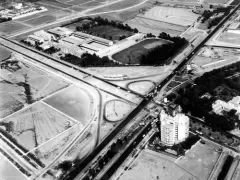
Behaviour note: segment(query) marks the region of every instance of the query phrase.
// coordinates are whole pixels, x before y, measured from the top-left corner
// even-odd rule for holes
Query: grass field
[[[113,59],[120,62],[124,64],[129,64],[127,63],[134,64],[139,64],[141,56],[146,54],[152,49],[158,46],[160,46],[167,43],[170,43],[166,41],[161,39],[146,39],[132,46],[117,53],[112,56]]]
[[[105,117],[108,121],[112,121],[113,122],[118,121],[123,119],[132,111],[134,107],[129,104],[126,103],[126,102],[118,100],[113,100],[108,102],[107,102],[105,106]]]
[[[0,70],[0,117],[2,118],[22,108],[26,105],[31,103],[57,91],[67,86],[68,84],[67,82],[63,81],[56,77],[46,73],[30,65],[17,60],[13,56],[13,59],[6,60],[1,64],[2,68]]]
[[[199,180],[206,180],[209,176],[212,170],[220,155],[220,153],[215,151],[216,148],[218,148],[214,145],[207,142],[205,144],[201,144],[199,141],[196,145],[194,145],[188,153],[176,162],[176,164],[185,170],[199,178]]]
[[[193,176],[184,171],[173,162],[169,160],[163,155],[150,150],[144,150],[139,155],[135,161],[131,164],[128,170],[123,172],[123,173],[119,178],[119,180],[131,180],[135,179],[140,180],[197,180]]]
[[[97,34],[101,36],[99,37],[104,37],[105,35],[105,38],[109,39],[109,37],[112,37],[112,40],[119,40],[119,37],[123,36],[123,35],[127,37],[131,36],[133,33],[128,31],[122,30],[118,28],[111,26],[105,25],[107,26],[99,26],[92,28],[89,29],[88,32],[91,33]]]
[[[30,150],[40,145],[54,137],[60,133],[66,130],[75,124],[76,122],[46,105],[41,103],[37,103],[32,106],[23,110],[23,111],[17,113],[12,116],[10,116],[2,121],[0,121],[0,128],[5,129],[12,137],[16,139],[16,141],[27,149]]]
[[[56,17],[53,15],[44,15],[46,16],[42,16],[32,19],[30,19],[26,21],[24,21],[24,23],[34,26],[36,26],[42,24],[46,24],[52,22],[56,20]]]
[[[228,2],[230,0],[206,0],[204,1],[208,3],[219,4],[224,4]]]
[[[23,24],[19,23],[15,21],[9,21],[7,22],[1,23],[0,26],[0,35],[9,35],[20,31],[25,30],[29,28],[30,27]]]
[[[66,8],[71,7],[71,5],[61,2],[60,2],[56,0],[40,0],[42,1],[38,1],[37,4],[44,6],[45,5],[49,5],[54,6],[60,8]]]
[[[148,92],[155,87],[154,83],[153,83],[150,81],[142,80],[144,81],[139,80],[141,81],[132,82],[128,84],[128,88],[133,91],[137,92],[143,95],[144,95]]]
[[[92,110],[93,102],[92,98],[88,92],[78,87],[74,86],[70,86],[70,87],[58,93],[57,93],[50,97],[44,100],[44,102],[57,109],[64,113],[80,122],[81,124],[86,125],[90,119],[87,118],[89,114],[90,114]]]
[[[142,15],[138,15],[141,16],[141,17],[153,20],[164,22],[172,24],[176,24],[180,26],[188,26],[192,24],[192,23],[196,21],[199,15],[198,15],[194,13],[190,10],[181,8],[165,7],[161,6],[155,6],[147,11]]]

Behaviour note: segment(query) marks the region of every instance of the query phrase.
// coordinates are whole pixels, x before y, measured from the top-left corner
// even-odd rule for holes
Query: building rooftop
[[[49,29],[48,32],[50,33],[61,36],[65,36],[69,35],[73,33],[73,31],[67,28],[63,27],[55,27],[57,28]]]

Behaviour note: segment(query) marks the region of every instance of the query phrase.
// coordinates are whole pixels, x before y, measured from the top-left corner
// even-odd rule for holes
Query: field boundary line
[[[77,126],[82,123],[77,123],[79,124],[76,124],[62,132],[53,137],[45,142],[36,147],[34,147],[34,148],[30,150],[26,153],[23,155],[27,155],[29,153],[33,153],[33,151],[37,149],[38,148],[39,148],[47,143],[50,143],[48,142],[56,138],[64,133],[66,133],[66,132],[71,130],[72,129],[76,127],[74,126]],[[74,137],[76,137],[75,135]]]
[[[71,118],[74,122],[79,123],[81,123],[63,112],[59,110],[54,107],[43,101],[41,101],[41,102],[50,108],[56,111],[57,112],[58,112],[63,115],[69,118],[70,120]],[[68,120],[67,120],[67,121],[71,122]]]

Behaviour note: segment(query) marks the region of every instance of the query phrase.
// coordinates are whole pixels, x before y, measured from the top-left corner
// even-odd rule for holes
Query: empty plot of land
[[[87,91],[76,86],[70,86],[70,87],[58,93],[57,93],[50,97],[44,100],[44,102],[57,109],[64,113],[80,122],[84,125],[86,125],[90,119],[87,118],[89,114],[91,114],[92,109],[93,105],[93,101],[92,97]]]
[[[68,1],[67,3],[73,5],[82,5],[95,1],[99,1],[97,0],[70,0],[72,1]]]
[[[8,50],[0,46],[0,62],[5,60],[9,58],[11,56],[11,52]]]
[[[214,167],[214,166],[218,159],[221,153],[216,151],[217,147],[214,145],[207,142],[205,144],[201,144],[199,141],[197,144],[193,146],[191,150],[184,156],[176,162],[175,163],[185,170],[199,178],[200,180],[204,180],[208,179],[208,178]]]
[[[78,6],[76,6],[72,7],[73,10],[78,11],[86,10],[86,9],[95,7],[101,5],[106,4],[104,3],[108,0],[99,0],[95,1],[89,1],[85,3],[81,4]]]
[[[32,153],[41,161],[46,165],[47,165],[53,161],[59,154],[64,153],[63,151],[70,143],[82,129],[83,128],[81,124],[76,124],[76,125],[70,128],[64,132],[60,134],[46,143],[39,147],[33,150]]]
[[[224,4],[228,2],[230,0],[205,0],[205,2],[213,4]]]
[[[131,105],[126,103],[126,102],[118,100],[113,100],[106,103],[105,108],[105,116],[108,121],[114,121],[112,122],[118,121],[123,119],[133,110],[134,106]]]
[[[128,84],[128,88],[133,91],[137,92],[143,95],[144,95],[148,92],[155,87],[154,83],[150,81],[143,81],[145,80],[141,81],[132,82]]]
[[[9,35],[20,31],[25,30],[29,28],[30,27],[21,23],[19,23],[15,21],[7,21],[9,22],[0,23],[0,35]]]
[[[5,180],[27,180],[27,178],[9,161],[0,153],[0,179]]]
[[[35,26],[46,23],[48,23],[52,22],[56,20],[56,17],[53,15],[44,15],[46,16],[42,16],[32,19],[30,19],[26,21],[24,21],[24,23]]]
[[[226,32],[224,32],[218,37],[218,41],[224,42],[227,43],[239,45],[240,43],[240,34],[234,33],[229,33],[225,31]]]
[[[102,37],[109,39],[111,36],[113,40],[119,40],[119,37],[124,36],[128,37],[132,35],[134,33],[124,30],[111,26],[96,26],[98,27],[91,28],[87,31],[90,33],[97,34]]]
[[[69,84],[56,77],[46,73],[37,68],[18,60],[14,58],[5,61],[1,64],[0,75],[0,117],[5,117],[10,114],[22,108],[27,104],[31,104],[31,103],[44,97],[54,92],[67,86]]]
[[[18,143],[27,149],[30,150],[40,145],[54,137],[60,133],[66,130],[75,124],[76,124],[76,121],[72,120],[64,115],[56,111],[50,107],[41,103],[37,103],[32,106],[26,109],[11,116],[0,122],[0,128],[5,131],[15,139],[17,143]]]
[[[139,64],[140,62],[140,58],[144,55],[145,55],[152,49],[158,46],[169,43],[170,42],[160,39],[146,39],[132,46],[117,53],[112,56],[113,59],[120,62],[124,64]]]
[[[135,28],[136,28],[140,31],[139,32],[145,33],[149,33],[150,32],[155,35],[159,35],[159,33],[164,32],[166,32],[171,35],[175,35],[174,36],[182,34],[187,28],[187,27],[175,24],[172,24],[164,22],[153,20],[152,19],[142,18],[141,16],[137,16],[133,18],[126,21],[124,22],[127,23],[130,27]]]
[[[153,20],[154,20],[160,21],[172,24],[176,24],[182,26],[188,26],[195,22],[197,19],[199,15],[198,15],[194,13],[190,10],[181,8],[165,7],[161,6],[155,6],[143,14],[145,15],[139,15],[139,16]]]
[[[137,158],[129,168],[129,169],[122,174],[118,179],[121,180],[131,180],[135,179],[140,180],[157,180],[155,179],[164,180],[193,180],[197,179],[195,178],[186,172],[184,171],[173,162],[164,157],[164,155],[155,152],[150,150],[144,150]]]
[[[67,8],[72,6],[69,4],[63,3],[56,0],[50,0],[52,1],[44,0],[40,0],[42,1],[38,1],[37,4],[44,6],[46,5],[50,5],[60,8]]]

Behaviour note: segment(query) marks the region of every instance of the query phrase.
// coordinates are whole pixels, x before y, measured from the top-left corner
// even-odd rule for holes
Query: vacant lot
[[[25,21],[24,22],[24,23],[35,26],[46,23],[46,24],[52,22],[56,20],[56,17],[53,15],[44,15],[46,16],[41,16],[36,18]]]
[[[123,101],[119,100],[114,100],[107,102],[105,106],[105,116],[108,121],[114,121],[112,122],[118,121],[123,119],[133,110],[134,106],[132,106]]]
[[[11,52],[8,50],[0,46],[0,62],[5,60],[9,58],[11,56]]]
[[[155,87],[154,83],[150,81],[143,80],[141,81],[142,80],[134,82],[129,83],[127,87],[131,90],[139,93],[143,95],[144,95]]]
[[[240,43],[240,34],[233,33],[229,33],[225,31],[226,32],[224,32],[218,37],[218,41],[224,42],[227,43],[239,45]]]
[[[1,64],[0,75],[0,117],[2,118],[22,108],[27,104],[30,104],[37,100],[38,100],[54,92],[67,86],[68,84],[56,77],[46,73],[37,68],[30,65],[17,60],[14,57],[5,61]]]
[[[49,0],[51,1],[47,0],[40,0],[42,1],[38,1],[37,4],[44,6],[46,5],[50,5],[60,8],[67,8],[72,6],[69,4],[60,2],[56,0]]]
[[[176,162],[175,163],[182,168],[192,174],[199,178],[200,180],[204,180],[208,179],[209,176],[212,171],[212,170],[220,155],[220,153],[216,151],[217,147],[217,146],[214,145],[207,142],[205,144],[201,144],[199,141],[197,144],[193,146],[191,150],[184,156]]]
[[[142,15],[140,15],[141,17],[153,20],[160,21],[172,24],[176,24],[182,26],[188,26],[195,22],[197,19],[199,15],[198,15],[194,13],[190,10],[182,8],[165,7],[161,6],[155,6],[146,12]]]
[[[158,46],[169,43],[170,42],[160,39],[146,39],[132,46],[117,53],[112,56],[113,59],[120,62],[124,64],[139,64],[140,62],[140,58],[144,55],[145,55],[152,49]]]
[[[47,165],[53,161],[60,153],[63,153],[64,148],[66,148],[69,144],[80,131],[81,133],[82,127],[83,129],[82,125],[78,124],[75,125],[64,132],[60,134],[46,143],[39,147],[33,150],[32,153],[36,155],[36,157],[40,160],[46,165]]]
[[[27,180],[27,178],[6,158],[0,153],[0,162],[1,160],[0,167],[0,179],[5,180]]]
[[[155,152],[150,150],[144,150],[137,158],[129,168],[128,166],[129,169],[122,174],[119,179],[120,180],[131,180],[135,179],[140,180],[195,180],[196,178],[189,174],[184,171],[173,162],[164,157],[164,155]]]
[[[81,88],[76,86],[70,86],[70,87],[58,93],[57,93],[50,97],[44,100],[44,102],[57,109],[64,113],[80,122],[84,125],[86,125],[90,119],[87,118],[89,114],[91,114],[92,109],[93,105],[93,101],[92,98],[88,92]]]
[[[205,0],[205,2],[209,3],[213,4],[211,3],[216,4],[224,4],[228,2],[230,0]]]
[[[7,21],[9,22],[0,23],[0,35],[9,35],[20,31],[25,30],[29,28],[29,26],[24,25],[15,21]]]
[[[98,27],[91,28],[87,31],[90,33],[93,33],[93,35],[96,34],[100,36],[101,37],[109,39],[111,36],[112,38],[112,40],[119,40],[119,37],[124,36],[128,37],[132,35],[133,33],[128,31],[122,30],[118,28],[110,26],[96,26]]]
[[[62,114],[56,111],[50,107],[41,103],[37,103],[27,108],[22,111],[17,113],[12,116],[10,116],[3,121],[0,122],[0,128],[4,130],[16,140],[20,144],[27,149],[30,150],[40,145],[54,137],[60,133],[66,130],[77,123],[74,121]]]

